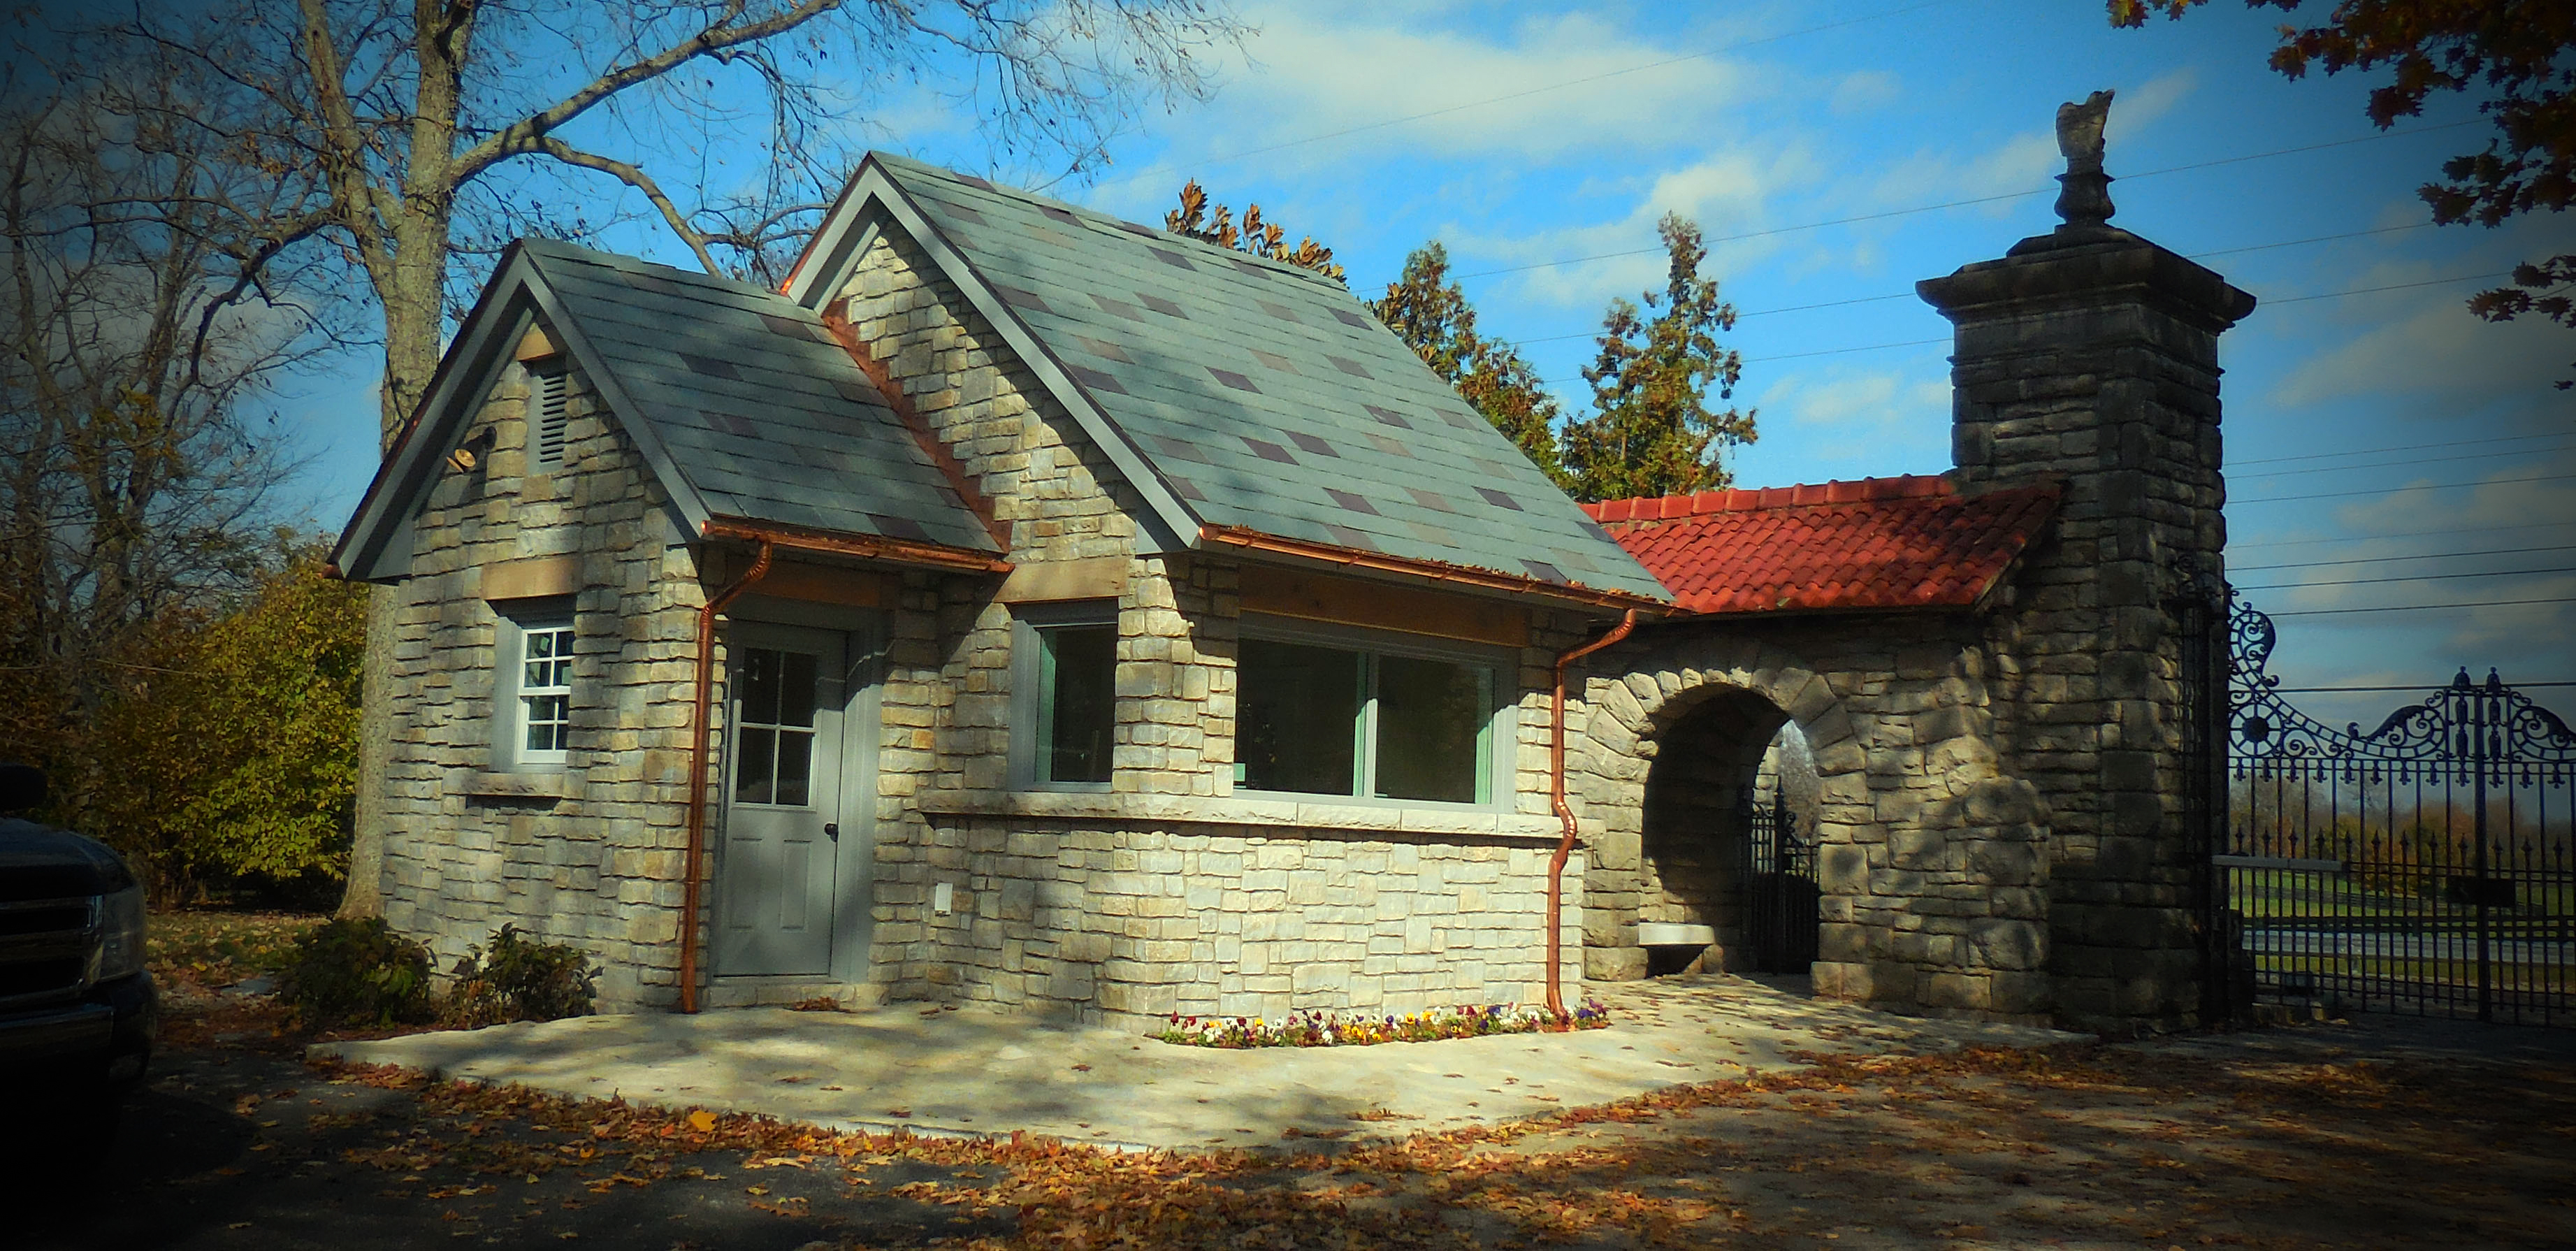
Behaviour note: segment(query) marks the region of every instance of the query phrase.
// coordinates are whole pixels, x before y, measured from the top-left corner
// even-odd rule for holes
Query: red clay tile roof
[[[1751,490],[1730,490],[1582,505],[1693,613],[1731,613],[1973,606],[1989,592],[2054,511],[2061,492],[2053,485],[2000,489],[1965,497],[1941,476],[1911,476]]]

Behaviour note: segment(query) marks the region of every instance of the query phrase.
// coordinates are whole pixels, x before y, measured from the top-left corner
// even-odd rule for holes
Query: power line
[[[2268,479],[2278,477],[2330,472],[2344,472],[2368,469],[2412,467],[2416,465],[2525,456],[2540,452],[2559,451],[2573,444],[2549,447],[2518,449],[2451,456],[2411,458],[2405,460],[2374,462],[2366,464],[2318,467],[2242,475],[2250,479]]]
[[[2246,246],[2188,254],[2193,259],[2272,249],[2426,228],[2436,223],[2424,222],[2406,225]],[[1738,312],[1738,320],[1756,317],[1803,311],[1810,311],[1897,300],[1917,298],[1917,291],[1907,291],[1802,305]],[[1582,332],[1517,339],[1517,343],[1537,343],[1589,337],[1598,332]]]
[[[1744,364],[1920,346],[1950,342],[1949,335],[1935,338],[1789,353],[1760,357],[1745,357]],[[2371,287],[2267,300],[2272,304],[2290,303],[2401,289],[2489,279],[2507,274],[2480,274],[2418,282]],[[1532,343],[1598,336],[1599,331],[1521,339],[1517,343]],[[1540,379],[1540,385],[1558,385],[1579,380],[1571,377]],[[1868,297],[1872,300],[1894,297]]]
[[[2527,575],[2539,575],[2576,572],[2576,566],[2559,568],[2501,571],[2467,572],[2334,580],[2302,583],[2266,584],[2233,588],[2240,591],[2303,589],[2342,586]]]
[[[1481,99],[1202,159],[1197,164],[1223,164],[1251,157],[1540,95],[1710,57],[1737,50],[1881,20],[1945,4],[1950,0],[1926,0],[1906,7],[1777,34],[1738,41],[1664,59]],[[1139,170],[1127,180],[1133,182],[1154,171],[1174,172],[1182,167],[1166,160]]]
[[[2274,305],[2387,291],[2400,290],[2509,277],[2512,271],[2497,272],[2352,289],[2342,291],[2271,299],[2261,302]]]
[[[1806,223],[1752,232],[1703,239],[1709,245],[1776,236],[1833,226],[1860,223],[2053,193],[2057,187],[2043,187]],[[2163,175],[2468,126],[2489,124],[2481,118],[2398,131],[2382,131],[2371,135],[2162,168],[2120,176],[2119,180],[2134,180]],[[1662,245],[1461,273],[1454,277],[1460,280],[1664,252]]]
[[[2442,489],[2553,481],[2576,478],[2576,474],[2556,474],[2518,478],[2427,484],[2409,484],[2399,487],[2317,493],[2289,496],[2261,497],[2229,501],[2230,504],[2242,504],[2284,502],[2365,495],[2391,494],[2402,490]]]
[[[2433,537],[2463,534],[2482,534],[2576,526],[2576,520],[2501,526],[2488,526],[2331,538],[2253,542],[2230,542],[2230,549],[2240,549],[2373,542],[2420,537]]]
[[[2429,448],[2477,446],[2503,442],[2513,442],[2566,437],[2562,431],[2515,436],[2503,436],[2467,441],[2451,440],[2323,453],[2315,453],[2292,456],[2264,458],[2239,461],[2238,465],[2264,464],[2418,450]]]
[[[2503,606],[2576,603],[2576,596],[2547,598],[2488,601],[2468,601],[2440,604],[2383,606],[2377,607],[2302,610],[2267,612],[2266,616],[2276,618],[2298,616],[2461,609]]]
[[[2240,566],[2231,571],[2236,573],[2363,564],[2371,564],[2436,559],[2461,559],[2491,555],[2539,553],[2576,550],[2576,544],[2508,549],[2492,549],[2476,551],[2344,559],[2256,566]]]

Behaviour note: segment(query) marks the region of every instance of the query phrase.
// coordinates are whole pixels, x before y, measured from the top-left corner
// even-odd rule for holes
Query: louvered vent
[[[569,373],[564,367],[556,366],[532,371],[534,419],[531,442],[535,468],[541,472],[563,466],[568,424]]]

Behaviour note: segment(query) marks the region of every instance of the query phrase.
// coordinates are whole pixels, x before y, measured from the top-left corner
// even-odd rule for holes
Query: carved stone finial
[[[2115,210],[2107,189],[2112,179],[2103,171],[2104,131],[2113,91],[2094,91],[2084,103],[2062,103],[2056,115],[2056,139],[2067,164],[2067,172],[2058,178],[2063,188],[2055,209],[2068,227],[2097,227],[2106,225]]]

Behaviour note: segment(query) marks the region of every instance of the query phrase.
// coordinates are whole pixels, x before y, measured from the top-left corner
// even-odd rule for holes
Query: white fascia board
[[[863,166],[822,227],[815,250],[816,263],[799,273],[787,295],[818,314],[843,285],[882,223],[891,222],[921,248],[977,310],[1147,504],[1147,515],[1140,520],[1141,555],[1195,550],[1203,526],[1152,466],[967,260],[871,158]]]

